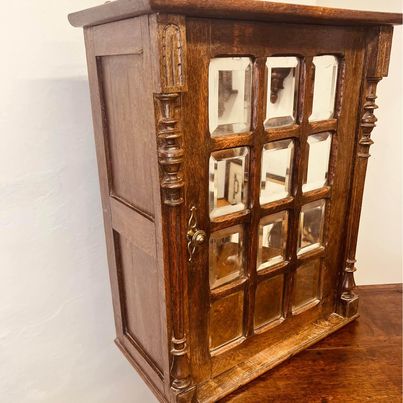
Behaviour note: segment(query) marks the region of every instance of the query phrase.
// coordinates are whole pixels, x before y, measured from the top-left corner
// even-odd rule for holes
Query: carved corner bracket
[[[286,77],[290,74],[291,70],[291,68],[272,68],[271,70],[271,74],[270,97],[270,102],[274,104],[278,101],[279,92],[284,89],[284,81]]]
[[[377,119],[374,112],[378,107],[375,101],[377,98],[376,91],[377,85],[381,78],[368,78],[367,81],[367,88],[365,100],[363,107],[363,112],[360,124],[361,130],[361,137],[359,140],[359,149],[357,155],[361,158],[370,158],[369,150],[370,146],[374,143],[371,137],[372,130],[376,127]]]

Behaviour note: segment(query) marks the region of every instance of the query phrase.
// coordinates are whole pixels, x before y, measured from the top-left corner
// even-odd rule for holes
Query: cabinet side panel
[[[151,176],[150,145],[148,138],[144,133],[145,121],[145,112],[142,106],[145,90],[144,85],[143,56],[141,52],[140,54],[104,56],[98,58],[98,65],[101,71],[101,76],[105,107],[109,153],[111,194],[129,203],[143,212],[150,215],[154,215],[153,192],[149,182]]]
[[[95,136],[108,255],[118,346],[161,401],[165,401],[164,382],[168,377],[169,365],[166,326],[165,297],[161,242],[159,177],[156,153],[155,125],[153,107],[153,78],[152,59],[149,49],[149,33],[148,18],[145,16],[85,29],[85,34]]]

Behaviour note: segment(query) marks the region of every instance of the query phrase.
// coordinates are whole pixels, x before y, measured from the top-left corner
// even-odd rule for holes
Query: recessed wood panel
[[[243,333],[242,325],[243,315],[243,291],[239,291],[216,301],[212,303],[210,314],[210,349],[213,350],[241,337]]]
[[[109,179],[111,183],[111,193],[128,202],[144,212],[153,215],[153,194],[150,179],[152,175],[150,152],[149,136],[145,132],[148,120],[144,113],[144,81],[143,54],[131,54],[127,55],[106,56],[98,58],[98,66],[101,70],[100,74],[102,83],[107,129],[107,141],[109,157]]]
[[[120,285],[122,292],[122,300],[124,331],[129,337],[133,339],[136,348],[142,353],[148,355],[159,368],[161,367],[162,352],[160,339],[162,331],[160,316],[158,277],[157,268],[155,258],[150,255],[135,245],[122,235],[115,232],[116,236],[116,246],[119,251],[119,257]]]

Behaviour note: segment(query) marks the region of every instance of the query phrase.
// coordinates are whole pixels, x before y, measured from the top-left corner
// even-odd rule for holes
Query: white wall
[[[377,284],[402,282],[402,136],[403,132],[402,127],[403,62],[402,27],[395,27],[389,72],[389,76],[383,79],[378,85],[377,96],[377,104],[379,108],[375,112],[378,119],[377,126],[372,133],[372,137],[375,143],[371,148],[363,205],[357,252],[357,271],[355,276],[357,284]],[[401,0],[389,0],[384,2],[363,0],[318,0],[317,4],[323,6],[345,8],[353,7],[357,9],[389,12],[402,12],[403,4]]]
[[[0,403],[112,403],[155,402],[154,397],[113,343],[114,329],[94,146],[82,30],[71,27],[67,20],[67,12],[99,4],[100,0],[72,0],[45,1],[20,0],[5,2],[0,30],[1,43],[0,84],[0,127],[1,135],[0,184]]]
[[[156,400],[113,344],[114,331],[91,121],[82,32],[67,25],[67,12],[102,3],[98,0],[44,0],[40,1],[20,0],[5,3],[7,12],[0,25],[2,60],[0,67],[0,128],[2,137],[0,167],[0,396],[1,403],[110,403],[153,402]],[[390,77],[379,85],[379,126],[373,131],[376,144],[372,150],[364,207],[358,257],[360,270],[357,274],[360,283],[400,282],[400,220],[396,218],[400,213],[401,153],[401,62],[398,56],[398,37],[394,47]],[[388,199],[388,209],[379,207],[380,194]]]

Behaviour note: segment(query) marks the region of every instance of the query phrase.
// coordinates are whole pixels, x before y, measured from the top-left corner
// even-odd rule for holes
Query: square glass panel
[[[259,227],[259,240],[257,264],[257,271],[271,266],[282,261],[284,261],[285,257],[287,237],[288,221],[288,211],[282,211],[282,212],[264,217],[260,220]]]
[[[331,148],[332,136],[330,132],[325,132],[308,136],[308,164],[306,176],[302,190],[305,192],[320,188],[326,185],[328,178],[329,161]]]
[[[261,205],[287,197],[290,193],[294,150],[294,141],[287,139],[269,143],[264,145],[262,156],[261,178],[260,195],[260,203]]]
[[[227,57],[211,59],[209,67],[209,130],[212,136],[217,136],[248,131],[250,130],[251,114],[252,72],[252,63],[250,58],[246,57]]]
[[[307,252],[317,248],[322,245],[323,237],[324,217],[325,205],[326,201],[322,199],[307,204],[302,207],[300,215],[298,242],[298,254]]]
[[[294,282],[294,287],[293,310],[294,311],[304,306],[320,299],[320,271],[321,263],[320,259],[317,259],[304,264],[297,268],[295,275]]]
[[[335,100],[338,70],[338,61],[336,57],[331,55],[324,55],[322,56],[317,56],[313,58],[313,64],[315,69],[314,82],[313,101],[312,112],[309,121],[317,121],[330,119],[334,116]]]
[[[293,124],[296,120],[297,107],[298,71],[299,64],[297,57],[269,57],[266,62],[268,78],[266,109],[265,127],[270,128],[286,126]]]
[[[210,351],[237,339],[243,335],[243,316],[244,294],[242,290],[229,295],[213,302],[210,308],[209,323],[209,343]]]
[[[255,304],[254,327],[257,328],[281,318],[282,316],[282,306],[284,282],[284,275],[282,274],[260,282],[257,286]]]
[[[212,233],[210,237],[209,248],[209,276],[210,288],[213,289],[229,282],[239,277],[243,274],[244,259],[243,242],[243,230],[241,226],[236,226]]]
[[[243,210],[246,208],[247,198],[247,184],[248,178],[247,171],[249,156],[249,150],[245,147],[236,148],[213,152],[210,157],[209,164],[209,204],[210,218],[213,218]]]

